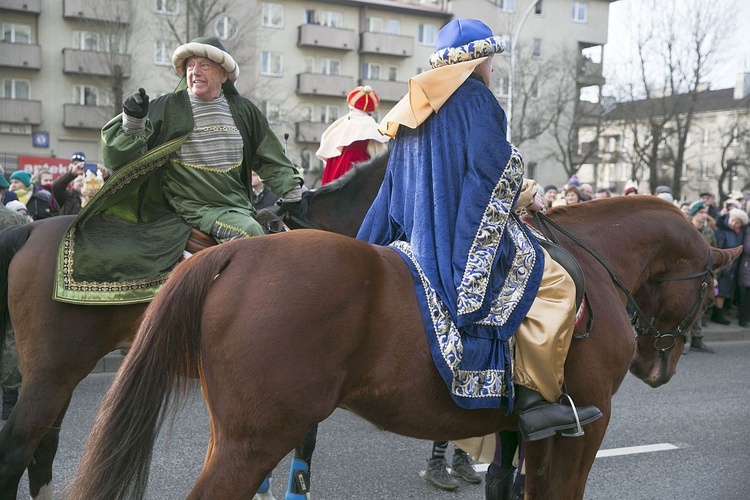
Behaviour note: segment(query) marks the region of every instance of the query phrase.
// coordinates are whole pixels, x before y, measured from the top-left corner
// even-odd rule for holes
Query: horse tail
[[[71,486],[69,499],[106,500],[144,497],[155,440],[166,418],[175,415],[191,385],[186,378],[198,378],[202,373],[200,352],[202,307],[210,290],[212,282],[228,265],[234,252],[231,245],[222,245],[201,253],[180,264],[146,310],[132,347],[104,399],[90,436],[77,476]]]
[[[2,359],[3,348],[5,333],[10,323],[9,302],[9,281],[8,277],[10,264],[13,258],[18,251],[26,242],[31,232],[32,224],[23,224],[0,231],[0,359]]]

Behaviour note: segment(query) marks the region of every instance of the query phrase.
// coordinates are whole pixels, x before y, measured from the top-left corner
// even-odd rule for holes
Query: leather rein
[[[652,316],[650,321],[646,320],[647,316],[635,300],[633,296],[617,275],[603,258],[572,234],[547,216],[539,212],[534,212],[534,219],[545,236],[555,241],[549,226],[551,226],[571,240],[597,260],[605,269],[614,283],[626,296],[629,308],[633,311],[631,318],[631,323],[634,328],[636,340],[639,336],[654,336],[654,349],[664,352],[672,349],[675,345],[677,336],[681,336],[687,342],[687,329],[695,320],[702,310],[701,306],[709,286],[711,285],[715,274],[712,268],[713,256],[709,248],[707,267],[702,271],[674,277],[655,278],[652,282],[659,283],[703,278],[703,281],[695,299],[679,325],[675,329],[663,330],[658,329],[655,324],[656,316]]]

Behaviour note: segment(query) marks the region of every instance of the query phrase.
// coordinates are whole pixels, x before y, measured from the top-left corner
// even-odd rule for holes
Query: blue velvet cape
[[[401,254],[415,277],[415,287],[433,359],[454,400],[463,408],[495,408],[512,405],[512,364],[509,342],[534,300],[543,272],[543,255],[536,241],[512,211],[523,182],[523,162],[518,152],[505,139],[506,116],[491,92],[480,80],[468,78],[439,110],[414,130],[401,125],[392,146],[388,168],[382,186],[359,231],[357,238],[380,245],[390,245]]]

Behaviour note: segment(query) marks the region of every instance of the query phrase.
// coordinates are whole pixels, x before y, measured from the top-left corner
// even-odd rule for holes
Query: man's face
[[[186,73],[188,88],[193,95],[203,100],[211,100],[219,96],[221,92],[221,86],[228,78],[225,70],[218,64],[207,58],[195,56],[188,59],[186,63]]]
[[[558,194],[558,191],[554,189],[550,189],[544,192],[544,200],[551,203],[555,200]]]
[[[22,182],[17,179],[11,179],[10,182],[10,190],[15,191],[13,192],[25,189],[26,187]]]
[[[594,197],[596,199],[605,199],[609,197],[607,193],[605,192],[597,192]]]
[[[263,184],[260,178],[257,173],[254,170],[252,173],[252,179],[251,184],[254,189],[258,190],[262,188]]]

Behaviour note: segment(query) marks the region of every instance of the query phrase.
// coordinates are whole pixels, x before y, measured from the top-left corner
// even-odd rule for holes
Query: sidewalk
[[[703,328],[703,334],[704,340],[708,343],[720,341],[735,341],[750,340],[750,327],[740,327],[737,323],[732,310],[728,315],[731,321],[731,325],[722,325],[709,321]],[[119,349],[111,352],[99,361],[91,373],[116,372],[122,363],[124,358]]]

